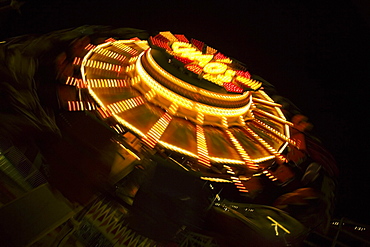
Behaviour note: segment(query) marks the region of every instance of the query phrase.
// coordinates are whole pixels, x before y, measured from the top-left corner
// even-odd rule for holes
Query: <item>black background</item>
[[[313,132],[333,154],[337,160],[340,171],[337,208],[336,216],[349,218],[364,224],[370,224],[370,204],[368,199],[370,172],[369,117],[368,102],[370,78],[370,9],[363,0],[351,1],[265,1],[114,1],[46,1],[37,0],[26,2],[20,9],[21,13],[11,10],[1,10],[0,15],[1,38],[34,33],[41,34],[65,28],[78,27],[82,25],[108,25],[114,27],[128,27],[152,31],[169,31],[202,41],[228,55],[246,64],[252,73],[260,75],[275,86],[279,94],[289,99],[298,106],[314,125]]]

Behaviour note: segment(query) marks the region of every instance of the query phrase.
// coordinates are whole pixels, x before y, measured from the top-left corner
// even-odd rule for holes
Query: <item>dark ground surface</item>
[[[107,25],[115,27],[128,27],[152,31],[170,31],[203,41],[227,55],[245,63],[252,73],[260,75],[275,86],[279,93],[297,105],[315,126],[313,132],[333,154],[337,160],[340,172],[337,209],[336,216],[349,218],[364,224],[370,224],[368,192],[370,188],[369,175],[368,153],[370,149],[369,140],[369,111],[368,106],[370,70],[370,15],[365,1],[310,1],[285,1],[281,3],[274,1],[226,1],[221,3],[213,1],[151,1],[147,3],[143,1],[45,1],[28,1],[17,11],[3,8],[0,12],[0,39],[26,34],[41,34],[67,28],[78,27],[84,25]],[[0,1],[0,7],[6,6],[6,1]]]

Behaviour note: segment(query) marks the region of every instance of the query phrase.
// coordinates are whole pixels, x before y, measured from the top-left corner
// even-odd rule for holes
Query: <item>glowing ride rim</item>
[[[134,88],[136,83],[145,83],[155,89],[161,88],[157,92],[168,99],[174,100],[166,95],[170,95],[178,97],[178,102],[182,107],[187,106],[192,110],[196,109],[199,112],[208,114],[212,113],[216,116],[220,117],[225,113],[229,116],[242,116],[237,114],[239,113],[244,114],[250,110],[252,103],[252,96],[250,96],[248,92],[240,95],[236,95],[235,98],[246,97],[250,97],[249,104],[238,109],[237,113],[227,114],[230,109],[224,108],[220,108],[204,105],[203,107],[201,103],[191,101],[191,100],[176,94],[167,89],[162,86],[147,74],[143,68],[141,62],[142,56],[149,53],[148,50],[149,49],[142,51],[137,58],[135,71],[138,73],[142,80],[140,80],[136,77],[131,78],[132,85]],[[90,94],[103,109],[107,109],[105,105],[95,93],[92,86],[89,84],[89,80],[86,78],[85,67],[89,58],[96,50],[107,47],[111,44],[116,42],[128,44],[137,42],[131,40],[120,41],[110,42],[99,45],[92,49],[84,56],[81,67],[82,79]],[[285,123],[284,124],[284,128],[286,133],[285,137],[289,139],[289,122],[285,120],[285,117],[281,110],[263,90],[258,90],[268,101],[264,102],[273,105],[279,116],[271,115],[276,118]],[[177,147],[171,144],[158,139],[158,143],[163,147],[186,155],[195,158],[200,159],[199,155]],[[147,138],[149,137],[131,124],[124,120],[113,111],[111,114],[117,121],[143,138]],[[245,165],[245,160],[237,160],[215,157],[208,156],[209,160],[216,163]],[[256,163],[260,163],[275,158],[277,155],[270,155],[262,158],[254,159],[248,159],[249,162]],[[224,96],[216,93],[201,89],[203,94],[209,96],[224,97]],[[278,152],[281,153],[289,143],[287,141],[279,148]],[[256,98],[256,102],[265,100]],[[189,87],[195,89],[197,87],[191,86]],[[145,95],[141,95],[144,97],[148,99]],[[180,83],[187,83],[183,81]],[[229,94],[225,97],[228,98]],[[213,109],[210,111],[206,110]],[[195,105],[199,107],[194,107]]]

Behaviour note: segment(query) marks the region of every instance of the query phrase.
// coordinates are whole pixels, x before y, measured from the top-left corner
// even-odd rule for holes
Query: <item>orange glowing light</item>
[[[128,86],[128,82],[126,80],[122,79],[87,79],[86,81],[88,86],[92,88],[113,88],[126,87]]]
[[[117,48],[124,52],[125,52],[132,56],[137,56],[139,54],[137,50],[132,48],[126,44],[122,42],[113,42],[112,45]]]
[[[141,105],[144,104],[144,101],[142,97],[140,96],[137,97],[128,99],[113,103],[106,106],[110,112],[114,114],[118,114]]]
[[[198,157],[198,162],[203,165],[209,167],[210,167],[210,160],[208,154],[208,150],[205,137],[203,128],[201,126],[197,125],[196,128],[197,143]]]
[[[90,50],[94,49],[96,46],[92,44],[88,44],[84,49],[89,51]]]
[[[170,122],[171,122],[172,118],[168,113],[165,113],[153,126],[149,131],[146,136],[146,137],[143,138],[144,143],[146,143],[149,147],[154,148],[154,147],[158,142],[161,136],[167,127]]]
[[[226,133],[230,140],[233,144],[240,155],[245,162],[248,168],[253,169],[258,169],[258,164],[253,163],[253,162],[250,158],[250,157],[243,147],[241,145],[239,142],[229,130],[225,130]]]

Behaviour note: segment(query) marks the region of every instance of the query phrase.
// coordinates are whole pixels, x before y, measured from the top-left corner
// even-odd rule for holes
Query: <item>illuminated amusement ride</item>
[[[332,193],[323,189],[332,186],[336,171],[331,157],[314,138],[305,133],[311,126],[303,115],[290,111],[274,98],[276,94],[271,85],[259,77],[252,75],[244,64],[197,40],[168,32],[161,32],[148,38],[124,37],[86,36],[75,38],[69,47],[71,52],[57,57],[57,96],[56,125],[60,130],[62,141],[40,148],[48,167],[44,173],[49,183],[56,188],[70,201],[80,206],[69,219],[80,223],[62,237],[58,237],[59,244],[74,239],[85,246],[298,246],[312,229],[325,231],[330,218]],[[66,224],[60,226],[62,233]]]

